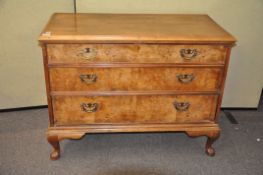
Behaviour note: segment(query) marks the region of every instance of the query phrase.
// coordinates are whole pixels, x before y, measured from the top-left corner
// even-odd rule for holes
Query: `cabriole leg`
[[[48,135],[47,138],[48,142],[50,143],[53,148],[53,149],[50,155],[50,159],[53,160],[57,160],[60,156],[60,147],[59,140],[57,135]]]
[[[85,132],[76,130],[70,130],[60,131],[62,130],[49,129],[47,133],[47,138],[48,142],[52,145],[53,149],[50,155],[50,159],[53,160],[57,160],[60,156],[60,146],[59,141],[63,140],[64,139],[78,139],[82,138],[85,134]]]
[[[206,154],[210,156],[214,156],[215,154],[215,150],[212,146],[213,143],[219,138],[220,134],[220,132],[215,132],[211,134],[210,133],[207,137],[209,138],[207,138],[206,147]]]
[[[220,134],[220,130],[211,130],[205,131],[205,130],[203,131],[186,131],[187,135],[191,137],[207,136],[206,137],[208,138],[206,143],[205,150],[206,154],[210,156],[214,156],[215,154],[215,150],[212,146],[213,143],[219,138]]]

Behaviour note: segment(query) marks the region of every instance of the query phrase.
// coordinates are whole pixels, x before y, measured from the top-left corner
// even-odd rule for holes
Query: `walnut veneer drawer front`
[[[163,67],[165,68],[51,68],[50,71],[51,91],[87,91],[96,90],[105,91],[128,90],[169,90],[192,91],[213,91],[218,90],[221,82],[222,68],[169,68]]]
[[[224,64],[226,53],[226,49],[224,46],[202,45],[169,45],[161,44],[163,45],[149,44],[49,44],[47,46],[49,63],[112,63],[116,62],[133,63],[196,63],[219,64]]]
[[[203,95],[205,96],[197,95],[158,95],[156,96],[99,96],[95,97],[73,96],[57,96],[53,98],[55,122],[58,125],[92,124],[99,123],[113,123],[117,124],[124,123],[128,124],[137,123],[181,123],[204,122],[213,121],[215,113],[217,96],[213,95]]]

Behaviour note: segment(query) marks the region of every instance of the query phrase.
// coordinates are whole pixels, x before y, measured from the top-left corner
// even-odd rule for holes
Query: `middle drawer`
[[[52,91],[123,91],[129,90],[130,91],[163,90],[193,91],[214,91],[219,89],[222,75],[222,68],[178,68],[164,67],[158,68],[154,68],[50,68],[50,85]]]

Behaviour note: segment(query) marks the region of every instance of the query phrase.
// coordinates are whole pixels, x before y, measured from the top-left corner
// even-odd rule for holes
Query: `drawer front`
[[[134,90],[167,90],[190,91],[213,91],[218,89],[221,81],[222,73],[222,68],[169,68],[163,67],[165,68],[50,68],[51,91],[90,91],[97,90],[101,91]]]
[[[210,122],[214,120],[215,113],[216,109],[217,97],[216,95],[167,95],[145,96],[98,96],[94,97],[78,96],[57,96],[53,97],[53,108],[55,123],[57,125],[67,125],[90,124],[115,124],[154,123],[191,123]]]
[[[226,53],[226,49],[224,46],[202,45],[167,45],[145,44],[50,44],[47,46],[48,54],[48,60],[50,64],[55,63],[119,63],[185,63],[195,63],[220,64],[224,64],[225,60]]]

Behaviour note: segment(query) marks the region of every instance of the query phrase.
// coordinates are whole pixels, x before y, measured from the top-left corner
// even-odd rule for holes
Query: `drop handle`
[[[96,58],[97,54],[97,50],[94,48],[84,48],[84,49],[78,52],[77,55],[78,56],[86,60],[90,61]]]
[[[187,111],[189,109],[190,105],[190,103],[188,102],[174,102],[173,104],[176,110],[180,112]]]
[[[92,84],[96,82],[97,80],[97,75],[95,74],[81,74],[79,77],[81,81],[87,84]]]
[[[181,49],[180,52],[181,57],[185,59],[186,60],[190,60],[196,57],[198,53],[197,50],[198,49]]]
[[[179,82],[186,84],[190,83],[195,79],[195,75],[193,74],[177,74],[176,76]]]
[[[96,112],[98,110],[99,104],[97,103],[83,103],[80,105],[82,110],[83,111],[87,113],[89,113]]]

